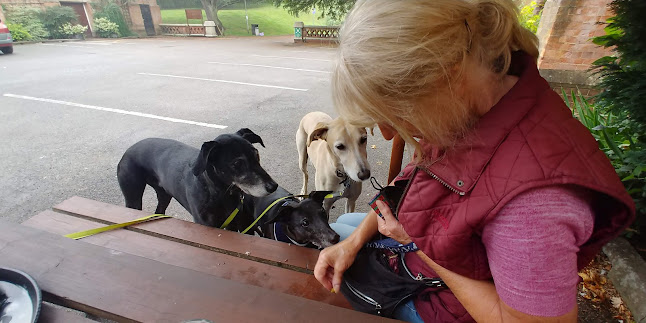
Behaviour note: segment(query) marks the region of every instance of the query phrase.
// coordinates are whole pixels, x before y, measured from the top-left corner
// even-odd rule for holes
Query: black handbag
[[[391,317],[396,307],[428,288],[445,289],[446,287],[440,278],[425,278],[420,274],[415,275],[409,271],[403,259],[404,253],[394,253],[386,250],[370,248],[361,248],[353,264],[344,274],[341,286],[341,292],[350,303],[354,309],[363,312],[387,317]],[[399,272],[394,272],[390,265],[390,260],[396,260],[395,265]]]

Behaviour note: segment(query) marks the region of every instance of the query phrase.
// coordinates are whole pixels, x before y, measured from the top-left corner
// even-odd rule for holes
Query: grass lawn
[[[293,25],[295,21],[302,21],[306,24],[326,25],[326,19],[317,14],[317,18],[312,17],[312,13],[304,13],[297,17],[290,15],[287,11],[282,8],[278,8],[270,4],[263,4],[258,6],[248,7],[249,24],[258,24],[260,29],[266,36],[283,35],[289,35],[294,33]],[[224,25],[226,36],[248,36],[245,19],[245,12],[244,8],[226,8],[218,11],[218,16]],[[163,23],[174,24],[185,24],[186,22],[184,9],[171,9],[167,10],[161,10],[162,19]],[[196,20],[191,20],[190,23],[200,23]],[[206,21],[206,16],[203,10],[203,16]]]

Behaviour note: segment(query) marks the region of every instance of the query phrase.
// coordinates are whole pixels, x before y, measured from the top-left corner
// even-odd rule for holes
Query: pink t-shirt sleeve
[[[573,187],[555,186],[530,190],[519,195],[509,202],[490,223],[484,227],[482,239],[487,251],[487,255],[497,292],[503,302],[516,310],[527,314],[539,316],[559,316],[567,313],[575,307],[578,278],[577,271],[577,254],[579,247],[588,240],[593,231],[594,217],[589,201],[588,190]]]

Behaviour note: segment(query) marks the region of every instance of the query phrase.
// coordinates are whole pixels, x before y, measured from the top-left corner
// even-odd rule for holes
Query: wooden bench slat
[[[382,318],[253,286],[247,285],[179,267],[65,238],[61,236],[0,220],[0,257],[4,265],[22,270],[33,276],[44,292],[45,298],[54,303],[118,321],[177,322],[188,319],[203,318],[224,322],[234,321],[239,322],[331,322],[390,321]]]
[[[198,271],[219,277],[243,283],[257,286],[342,307],[352,308],[341,294],[334,294],[322,287],[312,275],[273,266],[174,242],[126,230],[115,230],[80,239],[80,241],[147,258],[168,264]],[[97,223],[68,215],[51,211],[45,211],[25,221],[23,225],[60,235],[86,230],[96,227]]]
[[[128,227],[131,230],[198,247],[232,254],[239,257],[253,259],[263,259],[275,265],[304,272],[311,273],[317,260],[319,251],[313,249],[301,247],[267,239],[262,239],[252,236],[205,226],[177,219],[171,218],[144,223]],[[113,205],[75,196],[55,206],[54,210],[87,219],[111,224],[130,221],[151,214],[146,212]]]
[[[39,323],[85,323],[96,322],[81,316],[80,316],[65,310],[46,303],[42,303],[41,308],[40,314],[38,320]]]

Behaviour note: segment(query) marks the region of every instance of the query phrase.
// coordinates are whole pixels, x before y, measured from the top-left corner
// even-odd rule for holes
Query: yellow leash
[[[128,222],[110,225],[102,227],[64,235],[65,237],[77,240],[100,233],[141,223],[154,220],[166,218],[171,218],[171,216],[160,214],[154,214],[152,215],[140,218]],[[259,220],[274,206],[280,201],[292,197],[307,197],[307,195],[290,195],[277,199],[266,208],[257,219],[242,232],[243,234],[247,232],[256,225]],[[243,201],[245,199],[241,199],[240,204],[229,216],[222,225],[221,229],[226,228],[233,220],[239,212],[242,207]],[[325,196],[326,199],[341,196],[341,194],[337,192],[338,193],[332,193]]]
[[[160,214],[154,214],[149,216],[144,217],[131,221],[123,223],[111,225],[89,230],[64,235],[65,237],[77,240],[86,237],[94,235],[99,233],[121,228],[132,225],[154,220],[165,218],[170,218],[171,216]]]
[[[251,225],[249,225],[244,231],[240,232],[243,233],[243,234],[247,232],[256,225],[256,224],[270,209],[280,201],[291,197],[295,197],[290,195],[291,196],[286,196],[278,199],[273,202],[262,212],[260,216],[253,221]]]
[[[243,195],[238,206],[229,216],[221,226],[220,229],[225,229],[233,220],[242,208],[243,207],[244,199],[244,195]]]

